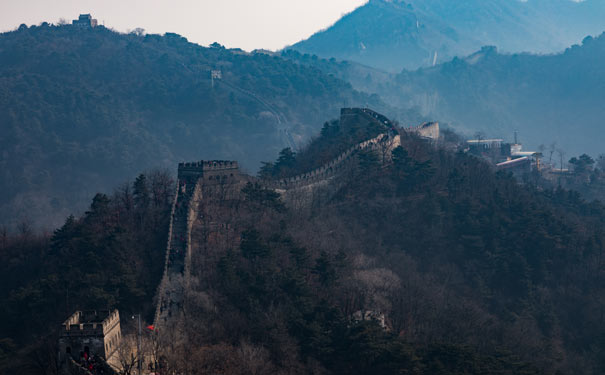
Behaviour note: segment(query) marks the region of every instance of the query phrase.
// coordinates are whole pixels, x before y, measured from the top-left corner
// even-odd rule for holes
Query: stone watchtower
[[[118,311],[77,311],[62,324],[59,342],[59,360],[61,364],[69,361],[69,357],[78,362],[82,353],[102,357],[109,364],[117,364],[117,349],[121,341],[121,337],[120,320]]]
[[[72,25],[81,28],[92,28],[96,27],[98,23],[96,18],[94,20],[90,14],[81,14],[77,20],[72,20]]]
[[[198,178],[203,178],[205,184],[217,184],[231,182],[238,178],[240,176],[238,164],[236,161],[215,160],[211,161],[203,161],[187,163],[179,163],[178,168],[178,177],[179,181],[192,182],[196,182]]]

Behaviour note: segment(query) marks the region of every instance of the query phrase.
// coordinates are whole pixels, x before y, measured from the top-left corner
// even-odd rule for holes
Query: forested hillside
[[[225,195],[223,186],[205,193],[193,232],[192,280],[187,295],[186,335],[177,336],[166,350],[167,367],[191,373],[266,374],[377,374],[601,374],[605,369],[603,302],[605,269],[603,259],[605,206],[597,202],[587,203],[568,190],[540,190],[530,184],[522,185],[506,173],[495,173],[489,165],[471,155],[444,150],[408,135],[392,153],[392,163],[382,167],[376,154],[362,151],[327,190],[319,190],[306,209],[299,210],[282,203],[277,193],[249,183],[238,195]],[[70,218],[50,237],[33,235],[24,228],[19,235],[2,235],[0,320],[4,337],[0,337],[0,361],[21,373],[53,373],[39,364],[51,364],[56,323],[74,308],[117,307],[126,315],[139,310],[150,320],[152,297],[160,277],[172,184],[167,173],[152,172],[139,176],[133,183],[120,186],[113,195],[96,194],[88,211],[81,218]],[[278,173],[308,169],[310,164],[321,164],[332,148],[354,144],[366,131],[371,137],[374,129],[332,121],[325,123],[320,135],[299,154],[284,151],[274,164]],[[37,322],[22,327],[20,321]]]
[[[252,172],[265,160],[285,146],[299,146],[343,105],[370,105],[385,109],[377,97],[357,93],[350,85],[317,70],[265,54],[249,54],[239,50],[227,50],[218,45],[206,48],[190,43],[181,36],[168,33],[164,35],[119,34],[103,27],[88,29],[43,24],[36,27],[21,26],[18,30],[0,35],[0,178],[0,224],[14,224],[28,220],[47,228],[57,225],[70,213],[82,212],[89,197],[95,192],[108,190],[121,181],[132,178],[141,170],[153,167],[173,167],[177,161],[221,158],[239,160]],[[220,70],[223,78],[211,81],[211,70]]]
[[[574,1],[570,0],[536,0],[522,1],[500,0],[468,0],[462,1],[440,0],[372,0],[350,13],[344,16],[332,26],[315,34],[308,39],[295,44],[289,48],[305,53],[314,54],[326,58],[334,58],[353,61],[392,72],[429,66],[435,62],[445,62],[457,56],[465,56],[486,45],[495,45],[507,52],[526,52],[543,53],[558,52],[590,35],[597,35],[605,31],[605,4],[599,0]]]
[[[63,225],[51,235],[37,233],[30,228],[21,227],[16,234],[0,232],[0,374],[56,374],[57,336],[61,322],[78,309],[120,309],[123,329],[128,330],[131,315],[141,313],[144,320],[153,315],[153,301],[163,270],[168,223],[174,188],[174,183],[169,172],[155,170],[140,175],[130,183],[121,184],[110,194],[96,193],[87,211],[80,217],[68,216]]]
[[[245,192],[245,203],[223,200],[206,203],[202,218],[222,213],[219,221],[241,235],[240,246],[232,246],[233,233],[207,235],[201,230],[195,239],[194,269],[198,284],[192,291],[188,311],[195,311],[195,319],[187,320],[191,333],[185,347],[201,347],[191,367],[229,373],[248,373],[252,367],[263,373],[299,373],[396,374],[599,374],[605,371],[603,303],[605,270],[603,260],[605,205],[585,202],[575,193],[559,189],[546,191],[531,185],[521,186],[510,174],[494,172],[489,165],[469,155],[436,149],[412,137],[405,137],[403,147],[393,150],[393,165],[381,169],[377,154],[360,153],[354,166],[333,183],[340,187],[335,194],[317,192],[309,210],[289,209],[277,203],[278,196],[249,185]],[[348,132],[333,122],[324,126],[321,139],[309,149],[322,150],[317,144],[340,138]],[[289,168],[298,169],[297,155],[290,155]],[[375,317],[361,323],[354,318],[361,313]],[[174,366],[185,366],[185,358],[174,357]],[[259,353],[255,358],[240,356],[245,352]],[[386,330],[379,327],[383,317]],[[306,163],[307,153],[300,162]]]

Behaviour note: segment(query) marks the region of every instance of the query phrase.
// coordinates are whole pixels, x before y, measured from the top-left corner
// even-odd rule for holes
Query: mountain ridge
[[[510,138],[514,131],[518,130],[527,146],[537,149],[540,144],[547,145],[556,143],[562,151],[572,154],[589,153],[596,157],[603,152],[602,141],[603,122],[605,112],[601,103],[605,85],[605,73],[600,63],[605,56],[605,33],[597,37],[586,37],[580,45],[575,45],[558,54],[544,55],[499,53],[495,47],[487,47],[465,58],[456,58],[449,62],[437,66],[400,74],[380,92],[388,102],[416,105],[425,116],[448,122],[456,128],[469,134],[481,131],[488,136]]]
[[[570,0],[530,0],[525,2],[504,0],[453,2],[445,0],[405,1],[372,0],[343,17],[334,24],[304,40],[285,48],[329,58],[353,61],[394,72],[431,65],[435,62],[444,62],[454,57],[467,55],[485,45],[495,45],[506,52],[525,52],[548,53],[560,51],[577,42],[586,36],[599,34],[605,31],[605,4],[590,0],[577,3]]]
[[[485,46],[471,54],[429,67],[393,74],[348,61],[339,61],[333,58],[325,59],[291,50],[283,51],[281,55],[300,64],[313,66],[351,83],[356,89],[366,92],[379,94],[384,101],[395,107],[414,108],[425,117],[451,127],[470,138],[479,132],[485,136],[512,140],[513,132],[518,131],[525,146],[535,150],[541,146],[554,148],[569,155],[591,154],[595,158],[604,152],[602,145],[602,126],[605,115],[601,101],[605,86],[605,72],[601,67],[601,62],[605,57],[605,34],[594,37],[588,37],[561,52],[549,54],[515,53],[503,53],[495,46]]]

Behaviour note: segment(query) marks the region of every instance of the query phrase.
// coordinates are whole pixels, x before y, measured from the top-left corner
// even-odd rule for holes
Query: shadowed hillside
[[[259,162],[286,146],[294,147],[304,144],[309,136],[318,130],[324,119],[336,113],[341,105],[381,105],[378,98],[356,92],[346,83],[316,70],[264,54],[248,54],[238,50],[227,50],[218,45],[207,48],[192,44],[177,34],[155,35],[118,34],[103,27],[87,29],[44,24],[0,35],[0,149],[0,189],[3,193],[0,199],[0,223],[12,224],[28,218],[44,226],[56,225],[71,212],[81,212],[87,198],[96,190],[105,190],[147,168],[171,166],[179,161],[203,158],[239,159],[250,171],[258,168]],[[211,81],[211,70],[221,70],[222,78]]]
[[[520,185],[508,174],[495,172],[488,164],[468,154],[451,152],[403,132],[400,146],[392,150],[390,159],[383,159],[371,148],[357,151],[343,171],[316,193],[306,207],[298,208],[280,199],[280,194],[256,184],[232,184],[225,180],[205,178],[192,216],[190,273],[181,309],[186,312],[176,330],[158,330],[161,353],[167,370],[197,374],[309,374],[601,374],[605,368],[603,338],[604,263],[603,258],[605,207],[597,202],[587,203],[568,190],[541,190],[529,185]],[[34,235],[24,230],[18,236],[0,236],[0,303],[0,365],[22,374],[49,373],[53,357],[54,322],[73,309],[99,306],[116,307],[126,316],[138,309],[149,323],[154,311],[152,296],[161,276],[173,183],[165,173],[149,173],[110,195],[96,194],[88,212],[80,218],[70,218],[51,237]],[[313,157],[321,164],[329,148],[348,146],[375,133],[374,123],[330,121],[300,156],[289,154],[288,165],[292,171],[306,170]],[[18,326],[22,319],[33,322],[25,327]],[[281,167],[283,157],[273,164]]]

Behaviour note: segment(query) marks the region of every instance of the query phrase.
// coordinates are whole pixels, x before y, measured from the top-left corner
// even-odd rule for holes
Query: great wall
[[[400,145],[400,136],[396,127],[388,118],[369,109],[361,108],[342,108],[340,121],[357,121],[361,118],[382,126],[384,132],[373,138],[369,139],[349,148],[331,161],[316,169],[290,178],[268,181],[262,180],[239,173],[237,161],[203,161],[191,163],[180,163],[178,167],[177,186],[171,214],[165,260],[164,274],[157,293],[157,301],[154,326],[159,329],[168,326],[168,322],[181,315],[186,291],[189,283],[191,256],[191,242],[192,228],[197,216],[198,206],[203,198],[202,186],[223,185],[250,182],[258,183],[265,188],[275,190],[287,204],[292,192],[300,192],[307,194],[318,186],[325,185],[340,173],[356,154],[367,149],[383,151],[386,156],[396,147]],[[428,138],[439,133],[438,123],[428,123],[409,130]],[[389,162],[383,157],[382,163]]]
[[[239,178],[239,170],[237,162],[231,161],[202,161],[190,163],[180,163],[178,168],[177,183],[177,188],[172,206],[165,260],[164,273],[158,292],[158,298],[154,320],[154,325],[158,326],[165,322],[174,315],[173,311],[180,311],[183,304],[184,291],[187,287],[191,255],[191,231],[196,216],[197,206],[202,198],[202,184],[210,184],[229,183]]]

